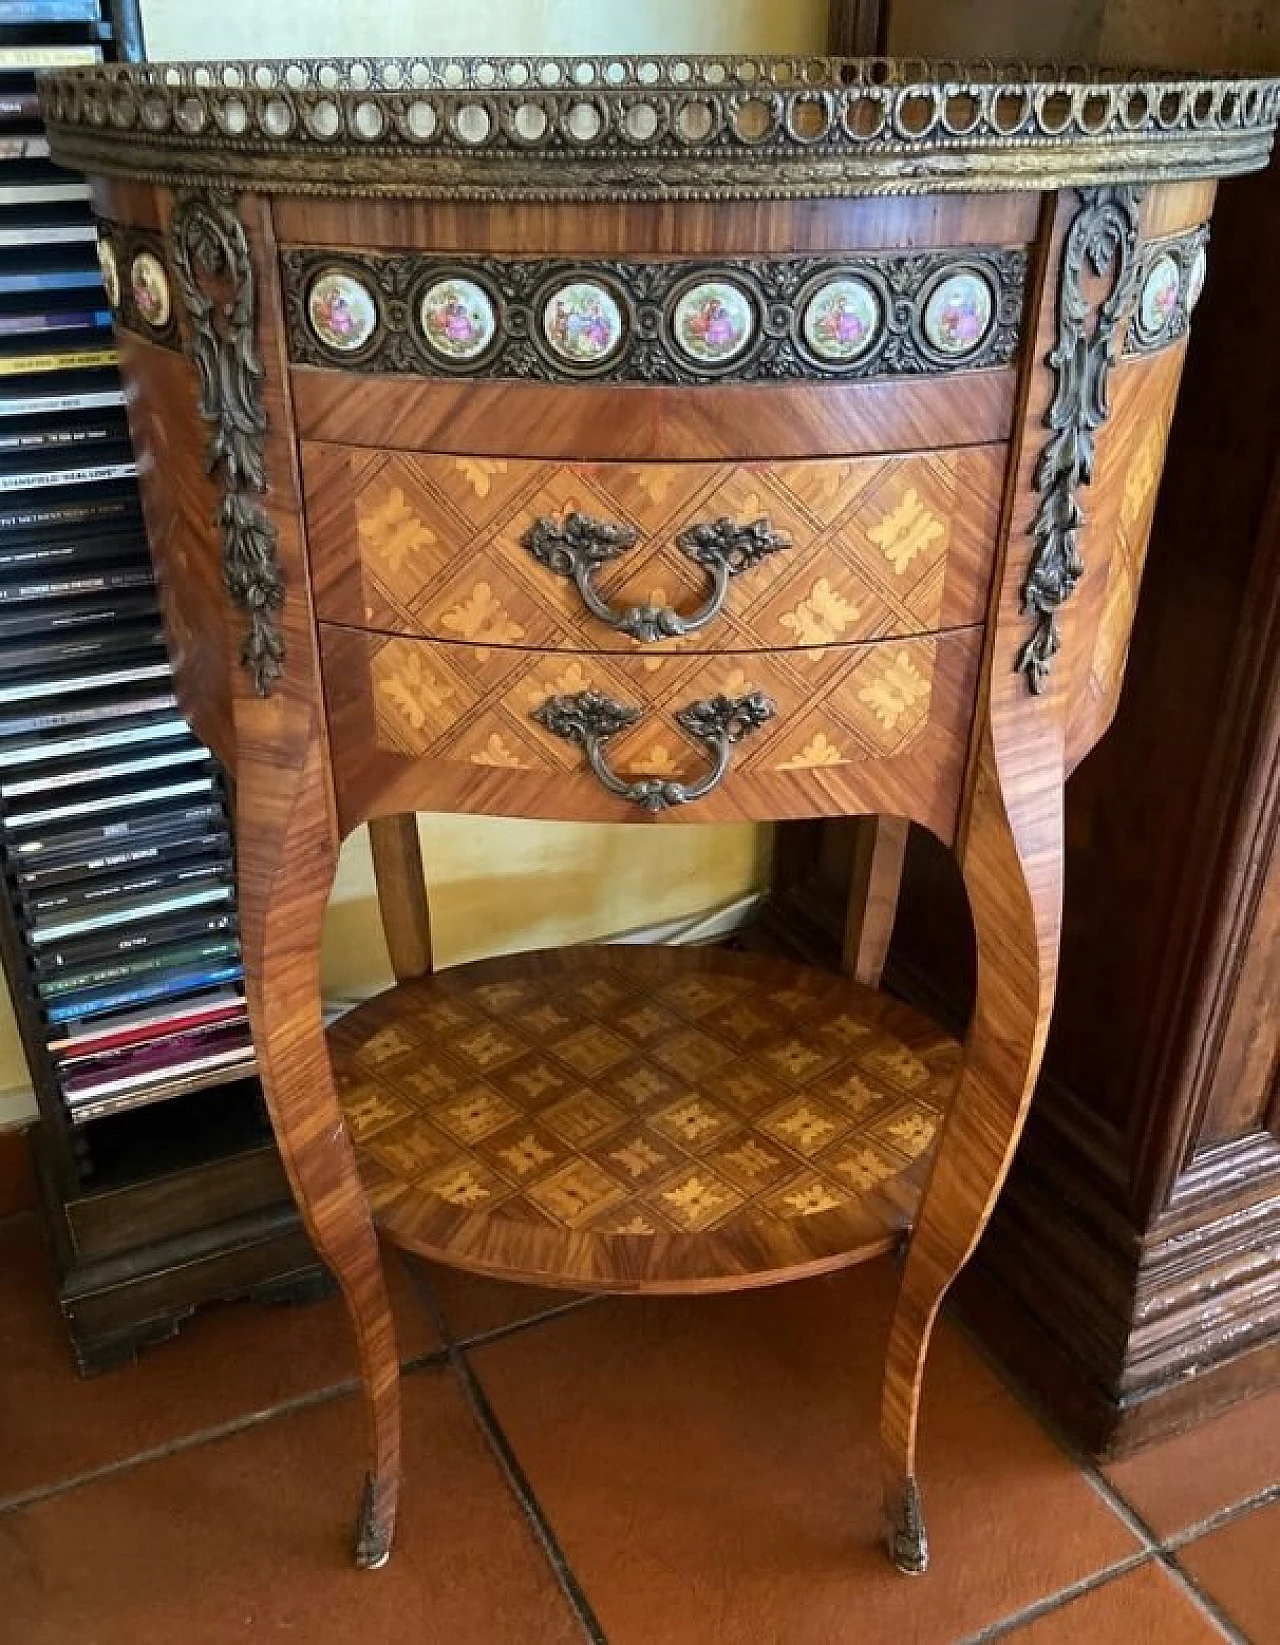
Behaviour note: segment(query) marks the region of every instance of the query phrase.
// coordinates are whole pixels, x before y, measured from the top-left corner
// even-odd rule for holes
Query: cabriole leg
[[[960,855],[977,937],[978,975],[975,1007],[960,1075],[908,1248],[887,1352],[881,1426],[884,1496],[889,1553],[900,1571],[919,1575],[928,1565],[928,1547],[916,1470],[916,1440],[923,1368],[932,1330],[943,1297],[978,1243],[1012,1159],[1040,1066],[1054,993],[1061,908],[1061,760],[1044,748],[1000,762],[990,729],[979,752],[969,830]]]
[[[399,1483],[399,1361],[377,1239],[334,1088],[322,1025],[319,961],[322,918],[335,871],[337,849],[322,781],[319,748],[311,743],[302,770],[283,771],[251,760],[241,764],[238,787],[240,904],[247,991],[262,1080],[280,1152],[309,1235],[342,1290],[354,1331],[368,1414],[369,1452],[355,1535],[355,1563],[370,1569],[386,1562],[393,1534]]]

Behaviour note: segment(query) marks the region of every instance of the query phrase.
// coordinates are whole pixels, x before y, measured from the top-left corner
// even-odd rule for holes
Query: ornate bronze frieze
[[[1205,224],[1184,235],[1148,242],[1144,247],[1137,282],[1137,297],[1125,338],[1124,355],[1129,356],[1146,354],[1163,348],[1185,336],[1202,291],[1207,272],[1209,226]]]
[[[218,516],[224,543],[224,581],[227,592],[248,616],[249,626],[240,659],[258,694],[267,697],[284,667],[284,643],[276,620],[285,595],[276,559],[276,529],[257,497],[267,491],[263,452],[267,423],[262,391],[264,371],[257,352],[255,278],[247,240],[231,195],[196,190],[179,198],[169,227],[172,262],[193,332],[192,356],[200,381],[200,414],[212,430],[206,454],[209,473],[221,472],[223,493]]]
[[[414,255],[285,250],[281,256],[290,356],[295,363],[369,372],[567,381],[588,379],[650,383],[826,379],[936,374],[1009,364],[1018,355],[1027,255],[1020,249],[990,247],[829,257],[755,258],[692,265],[689,260],[437,259]]]
[[[181,352],[182,346],[171,296],[167,257],[163,238],[156,232],[100,220],[99,257],[103,267],[104,284],[115,324],[157,345]]]
[[[107,65],[62,71],[41,81],[42,108],[56,158],[67,164],[173,184],[218,174],[220,186],[275,191],[497,198],[689,198],[805,196],[883,190],[913,193],[1012,187],[1046,188],[1110,177],[1152,180],[1252,170],[1265,164],[1280,106],[1280,82],[1243,79],[1201,80],[1143,72],[1137,77],[1011,64],[796,58],[606,56],[601,58],[354,59],[321,61]]]
[[[1023,592],[1023,609],[1035,622],[1035,631],[1018,653],[1015,666],[1025,674],[1032,693],[1042,692],[1060,642],[1058,613],[1071,597],[1085,569],[1078,540],[1085,521],[1079,493],[1093,478],[1095,436],[1109,415],[1108,378],[1116,357],[1119,331],[1130,310],[1138,282],[1138,190],[1127,186],[1085,189],[1065,243],[1059,277],[1056,343],[1047,360],[1056,375],[1056,390],[1045,421],[1052,434],[1037,463],[1034,480],[1039,499],[1031,528],[1035,546]],[[1090,277],[1108,282],[1107,294],[1099,303],[1084,289]]]

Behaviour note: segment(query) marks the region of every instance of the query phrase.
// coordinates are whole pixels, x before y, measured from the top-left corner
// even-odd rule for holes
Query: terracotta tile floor
[[[940,1327],[925,1393],[921,1474],[934,1556],[929,1576],[912,1582],[889,1569],[877,1547],[876,1394],[895,1275],[889,1263],[766,1292],[695,1300],[580,1300],[418,1268],[392,1282],[405,1360],[405,1491],[397,1546],[386,1571],[359,1574],[346,1559],[363,1432],[344,1320],[337,1302],[284,1311],[247,1305],[206,1311],[132,1368],[84,1383],[74,1377],[30,1216],[0,1222],[0,1645],[234,1645],[280,1639],[311,1645],[538,1645],[607,1640],[613,1645],[928,1645],[1002,1639],[1036,1645],[1275,1645],[1280,1642],[1278,1402],[1262,1400],[1102,1474],[1063,1449],[952,1323]]]

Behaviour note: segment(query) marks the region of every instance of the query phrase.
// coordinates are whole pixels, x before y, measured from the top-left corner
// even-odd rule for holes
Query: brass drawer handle
[[[676,712],[675,719],[680,726],[705,745],[713,766],[707,775],[691,785],[652,777],[627,783],[610,768],[607,759],[607,742],[613,735],[639,722],[642,711],[622,704],[600,692],[589,691],[551,697],[533,712],[533,717],[554,735],[584,746],[591,769],[606,791],[655,813],[704,798],[716,788],[728,771],[733,746],[777,714],[775,702],[758,690],[735,699],[720,695],[691,703]]]
[[[668,606],[639,605],[616,613],[595,589],[592,578],[597,567],[618,558],[639,540],[639,533],[631,526],[601,521],[573,510],[560,521],[540,516],[521,538],[522,545],[546,568],[575,582],[586,608],[602,623],[639,641],[654,642],[699,632],[721,613],[731,578],[753,568],[769,555],[792,545],[787,534],[773,530],[766,516],[742,525],[726,517],[693,526],[678,534],[676,542],[686,556],[712,573],[712,590],[704,606],[688,618]]]

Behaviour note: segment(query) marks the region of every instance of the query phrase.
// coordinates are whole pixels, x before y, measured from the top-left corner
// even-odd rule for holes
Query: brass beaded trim
[[[1131,79],[1022,64],[892,61],[871,58],[621,57],[597,58],[428,58],[94,66],[41,77],[41,102],[56,159],[167,183],[217,172],[220,184],[272,191],[551,198],[776,197],[869,191],[928,192],[1234,173],[1265,165],[1280,109],[1280,80],[1163,78],[1142,69]]]
[[[942,374],[1011,364],[1018,353],[1027,257],[1022,249],[987,248],[776,259],[725,259],[705,264],[679,260],[467,259],[290,249],[281,253],[290,358],[294,363],[363,372],[542,380],[674,383],[775,380],[789,381]],[[611,294],[624,320],[621,343],[593,365],[569,365],[549,344],[540,325],[545,301],[556,289],[577,282],[594,283]],[[672,320],[683,292],[724,281],[746,294],[756,320],[751,340],[721,365],[698,361],[680,347]],[[444,361],[425,339],[418,316],[422,296],[436,283],[453,277],[475,282],[490,298],[497,321],[495,339],[472,360]],[[803,321],[807,304],[827,283],[849,277],[863,281],[877,294],[882,320],[875,338],[854,358],[840,364],[821,357],[805,342]],[[967,352],[946,355],[930,343],[923,320],[928,298],[950,274],[980,275],[992,293],[992,318],[984,336]],[[326,347],[307,319],[307,297],[316,279],[332,271],[361,282],[377,304],[378,322],[366,344],[349,353]]]

